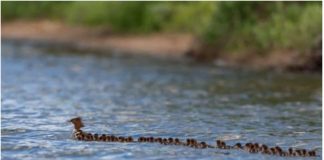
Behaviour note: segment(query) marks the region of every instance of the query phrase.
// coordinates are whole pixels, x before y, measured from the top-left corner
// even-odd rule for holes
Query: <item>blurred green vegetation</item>
[[[321,2],[2,2],[2,17],[4,21],[8,21],[18,19],[52,19],[61,21],[73,25],[83,25],[91,27],[107,27],[115,32],[124,33],[176,32],[182,32],[191,33],[199,37],[202,42],[208,44],[214,44],[218,49],[234,51],[239,50],[251,51],[262,53],[266,50],[273,49],[287,49],[304,50],[310,48],[313,44],[315,39],[321,35],[322,31],[322,6]]]

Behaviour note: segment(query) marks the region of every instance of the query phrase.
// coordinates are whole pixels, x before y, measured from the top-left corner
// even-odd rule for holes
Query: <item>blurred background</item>
[[[322,9],[322,2],[95,2],[4,2],[2,6],[2,24],[24,19],[25,23],[10,25],[4,25],[3,37],[18,37],[23,35],[29,38],[38,33],[41,38],[51,33],[56,36],[50,39],[64,37],[65,32],[75,32],[74,28],[82,26],[86,28],[85,32],[96,32],[90,37],[118,37],[110,40],[109,46],[120,48],[130,48],[131,52],[142,51],[152,52],[157,55],[161,52],[174,52],[173,55],[183,55],[200,60],[222,60],[230,64],[238,64],[242,66],[253,66],[257,68],[274,68],[294,70],[321,70]],[[45,33],[38,29],[34,35],[25,35],[31,30],[21,31],[25,28],[36,28],[45,23],[35,23],[44,20],[54,21],[70,28],[66,30],[49,30],[58,23],[46,23],[45,28],[50,31]],[[152,48],[152,39],[166,46]],[[118,38],[127,35],[133,35],[131,40],[126,38]],[[78,32],[67,37],[75,37],[82,33]],[[103,40],[99,40],[97,48],[101,45]],[[160,33],[152,38],[153,33]],[[119,44],[129,42],[129,45]],[[16,34],[10,34],[10,32],[16,32]],[[75,38],[74,41],[81,41]],[[13,29],[16,25],[17,30]],[[169,35],[178,35],[173,37]]]

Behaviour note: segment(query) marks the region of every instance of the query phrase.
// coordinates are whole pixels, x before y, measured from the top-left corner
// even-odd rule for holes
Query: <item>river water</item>
[[[204,149],[205,150],[176,146],[167,146],[155,144],[88,142],[76,141],[71,138],[73,127],[66,121],[77,116],[82,116],[86,127],[82,130],[94,133],[102,133],[136,137],[143,136],[165,137],[194,138],[215,145],[215,139],[223,139],[229,144],[252,142],[257,142],[273,146],[278,145],[284,148],[293,147],[311,149],[317,149],[318,157],[311,159],[321,159],[322,139],[322,110],[321,106],[322,100],[321,75],[309,73],[281,73],[241,70],[194,63],[187,60],[171,60],[146,57],[120,56],[113,55],[102,57],[47,50],[23,44],[16,44],[3,42],[1,51],[2,55],[2,86],[2,100],[1,137],[2,159],[185,159],[284,159],[276,156],[257,154],[252,154],[236,150]]]

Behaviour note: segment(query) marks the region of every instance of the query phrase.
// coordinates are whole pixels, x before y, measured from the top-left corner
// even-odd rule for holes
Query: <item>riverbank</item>
[[[105,54],[109,52],[113,52],[119,54],[147,55],[159,57],[176,58],[190,57],[195,60],[203,62],[214,62],[225,65],[232,66],[249,68],[279,70],[300,71],[312,71],[321,72],[322,66],[322,60],[321,55],[322,51],[320,38],[316,43],[313,49],[308,51],[298,52],[291,50],[270,51],[270,53],[263,55],[257,54],[253,52],[242,54],[228,53],[224,53],[220,51],[216,51],[205,46],[197,46],[198,42],[193,35],[187,34],[156,33],[147,35],[133,34],[134,35],[120,34],[115,34],[106,29],[98,28],[91,28],[70,26],[62,23],[46,20],[48,21],[20,21],[4,22],[2,25],[2,39],[7,40],[33,42],[36,44],[56,49],[67,49],[79,51],[86,53],[88,52]]]

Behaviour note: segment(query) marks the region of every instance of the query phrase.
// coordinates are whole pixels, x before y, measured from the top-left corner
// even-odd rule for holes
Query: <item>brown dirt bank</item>
[[[222,62],[227,65],[250,68],[283,70],[304,71],[314,71],[321,72],[322,68],[322,43],[320,38],[317,44],[314,44],[314,48],[308,52],[312,52],[309,54],[302,54],[289,50],[273,51],[269,54],[263,55],[259,55],[252,52],[244,54],[224,53],[217,51],[211,47],[200,45],[199,46],[193,35],[183,34],[160,33],[145,35],[120,35],[113,34],[106,30],[100,29],[92,29],[81,27],[73,27],[65,25],[61,23],[49,21],[15,21],[2,23],[2,34],[1,35],[2,39],[7,39],[11,40],[33,42],[51,47],[81,51],[86,51],[99,52],[104,54],[108,52],[114,51],[118,53],[150,55],[159,57],[178,58],[188,56],[201,62],[210,61]]]

